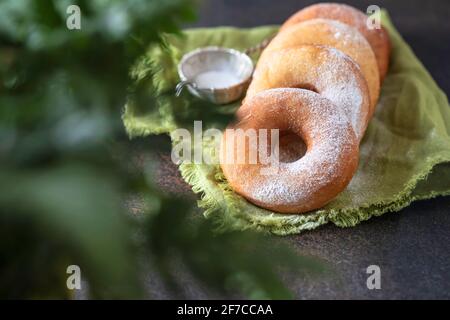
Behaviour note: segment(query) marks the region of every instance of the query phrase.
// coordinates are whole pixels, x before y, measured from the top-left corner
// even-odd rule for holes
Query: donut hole
[[[307,83],[304,83],[293,86],[292,88],[302,89],[312,91],[316,93],[320,93],[319,92],[315,86],[311,84]]]
[[[305,154],[307,150],[307,146],[302,138],[296,134],[292,132],[280,132],[279,155],[279,161],[283,163],[291,163],[296,161],[302,158]]]

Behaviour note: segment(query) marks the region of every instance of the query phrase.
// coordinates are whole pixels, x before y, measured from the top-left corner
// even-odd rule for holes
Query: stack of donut
[[[345,189],[357,169],[359,156],[359,145],[374,111],[379,97],[380,87],[388,69],[390,50],[390,40],[384,28],[372,29],[368,27],[366,14],[352,7],[340,4],[324,3],[308,7],[296,13],[283,24],[279,32],[262,53],[257,65],[243,104],[237,112],[237,122],[231,125],[228,129],[278,129],[280,133],[279,166],[276,174],[263,174],[261,170],[265,165],[259,159],[256,163],[229,161],[230,153],[237,154],[237,148],[245,148],[244,153],[249,154],[262,146],[259,136],[256,144],[249,143],[239,144],[232,140],[231,130],[226,130],[223,136],[220,153],[222,170],[233,190],[258,206],[280,213],[303,213],[323,207]]]

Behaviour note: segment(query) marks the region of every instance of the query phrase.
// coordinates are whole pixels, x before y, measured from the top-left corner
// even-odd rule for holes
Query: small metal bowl
[[[177,86],[176,91],[177,97],[186,86],[193,95],[217,104],[226,104],[237,100],[242,97],[249,84],[253,71],[253,63],[249,56],[244,53],[233,49],[217,47],[205,47],[189,52],[183,56],[178,66],[178,73],[181,81]],[[213,83],[210,84],[206,87],[201,87],[196,83],[196,79],[200,74],[212,71],[232,73],[237,78],[237,82],[225,87],[219,87]]]

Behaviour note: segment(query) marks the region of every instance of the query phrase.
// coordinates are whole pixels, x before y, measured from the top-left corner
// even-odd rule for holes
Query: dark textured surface
[[[301,252],[319,257],[327,261],[334,270],[334,275],[313,280],[290,279],[291,286],[298,298],[353,299],[373,298],[378,299],[399,299],[450,298],[450,197],[417,202],[397,213],[389,213],[363,223],[356,227],[343,229],[330,225],[299,235],[286,238]],[[363,10],[370,4],[375,4],[388,9],[392,19],[398,29],[448,96],[450,92],[450,0],[432,1],[392,1],[345,1]],[[314,1],[286,0],[277,1],[263,0],[211,0],[205,2],[200,12],[199,20],[194,26],[209,26],[230,25],[242,27],[249,27],[267,24],[279,24],[295,11]],[[189,187],[182,181],[175,166],[171,162],[168,154],[162,154],[159,160],[160,164],[157,177],[158,183],[168,192],[182,193],[192,197]],[[366,286],[366,268],[373,264],[381,266],[381,290],[368,290]],[[189,298],[215,298],[186,276],[185,286]],[[162,285],[150,275],[147,279],[149,291],[154,298],[171,298]],[[147,144],[160,143],[167,138],[162,137],[140,139],[136,142],[139,149]]]

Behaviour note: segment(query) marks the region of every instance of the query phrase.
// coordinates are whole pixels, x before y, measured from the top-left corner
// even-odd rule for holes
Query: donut
[[[367,22],[368,17],[363,12],[345,4],[327,3],[322,3],[309,6],[299,11],[293,15],[281,26],[280,31],[283,31],[291,26],[304,21],[319,18],[337,20],[343,23],[351,26],[357,29],[367,40],[371,46],[377,59],[381,83],[383,81],[388,71],[391,46],[388,33],[381,25],[381,29],[368,29]]]
[[[230,126],[223,134],[220,152],[220,164],[223,172],[233,190],[257,206],[281,213],[304,213],[324,206],[346,187],[357,169],[359,141],[343,109],[336,107],[332,101],[310,90],[291,88],[277,88],[263,91],[246,100],[238,112],[238,122]],[[268,163],[263,164],[260,157],[255,164],[248,161],[250,152],[258,152],[262,146],[260,137],[255,144],[248,140],[244,145],[246,150],[237,150],[239,145],[233,133],[240,128],[244,133],[248,129],[258,130],[263,129],[278,129],[280,133],[289,132],[303,140],[306,146],[306,153],[299,159],[287,162],[278,162],[278,171],[265,175],[262,170]],[[236,155],[238,151],[244,152],[246,161],[239,163],[235,158],[227,159],[230,154]],[[272,142],[268,139],[269,149]]]
[[[285,29],[274,38],[262,54],[264,54],[272,50],[296,47],[302,45],[309,44],[329,46],[338,49],[353,59],[359,66],[367,82],[370,98],[370,110],[369,117],[371,117],[375,109],[378,100],[380,89],[379,72],[376,58],[369,43],[357,30],[350,26],[334,20],[322,19],[314,19],[293,25]]]
[[[308,89],[316,92],[332,101],[337,108],[343,109],[350,121],[357,137],[361,141],[368,123],[370,106],[369,95],[367,84],[357,64],[348,56],[335,48],[313,45],[304,45],[299,47],[275,50],[270,50],[260,57],[253,78],[246,95],[245,101],[261,91],[273,88],[297,88]]]

